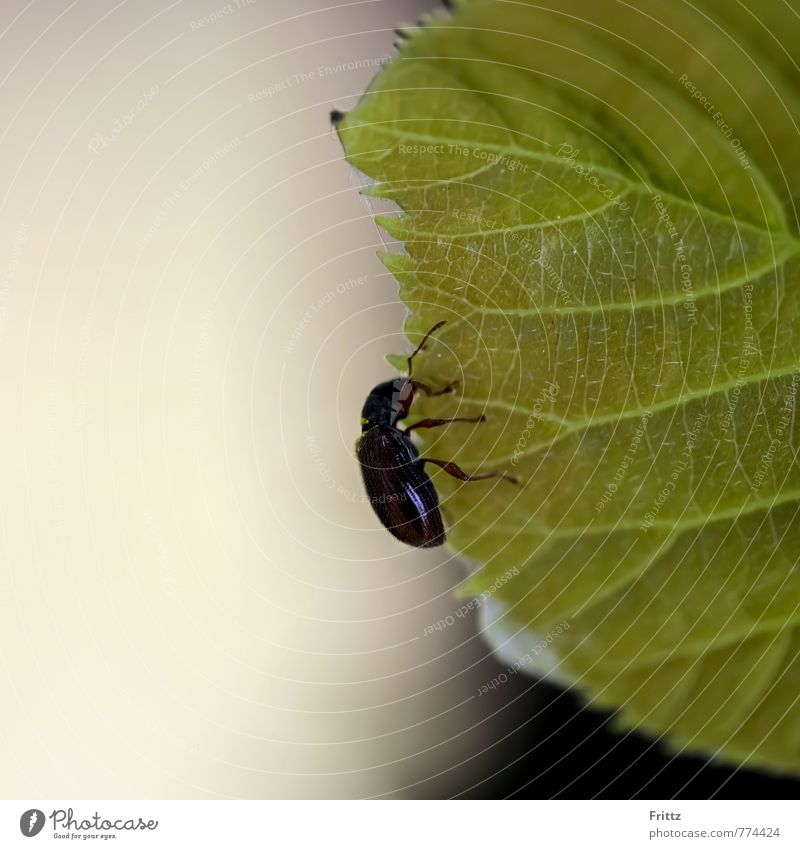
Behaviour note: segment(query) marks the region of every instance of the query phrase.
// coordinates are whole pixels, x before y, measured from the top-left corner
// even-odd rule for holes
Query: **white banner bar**
[[[486,849],[493,847],[613,847],[619,849],[649,846],[788,847],[800,847],[800,807],[797,802],[757,801],[179,801],[60,801],[25,800],[18,802],[0,801],[0,846],[73,845],[110,845],[118,847],[170,847],[297,847],[363,849],[410,849],[417,846]]]

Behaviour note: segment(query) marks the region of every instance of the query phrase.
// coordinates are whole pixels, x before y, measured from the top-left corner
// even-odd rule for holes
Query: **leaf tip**
[[[386,362],[393,368],[399,372],[404,372],[407,367],[407,363],[408,355],[400,354],[388,354],[385,358]]]
[[[402,220],[396,216],[390,215],[376,215],[375,222],[391,236],[401,241],[406,233],[406,229],[403,225]]]
[[[412,260],[408,257],[399,254],[386,251],[378,251],[377,256],[380,262],[394,275],[410,272],[414,270],[415,266]]]

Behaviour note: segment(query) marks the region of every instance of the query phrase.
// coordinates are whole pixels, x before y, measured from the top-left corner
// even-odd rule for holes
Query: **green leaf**
[[[463,591],[483,598],[499,616],[488,628],[500,650],[579,688],[593,706],[616,709],[619,725],[660,734],[671,747],[784,771],[800,772],[800,473],[795,396],[800,379],[800,143],[800,14],[798,3],[652,0],[631,5],[605,0],[489,2],[463,0],[408,33],[394,59],[337,127],[349,162],[372,179],[368,194],[395,202],[400,210],[378,219],[399,246],[381,257],[399,282],[412,341],[444,318],[448,322],[415,362],[415,376],[434,387],[459,379],[459,393],[414,401],[415,416],[487,415],[486,423],[425,432],[424,453],[475,469],[509,469],[524,481],[462,484],[435,471],[451,545],[477,565]]]

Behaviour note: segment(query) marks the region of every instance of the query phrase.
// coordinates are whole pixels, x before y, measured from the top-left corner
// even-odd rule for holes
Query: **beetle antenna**
[[[448,322],[444,320],[434,325],[426,334],[423,339],[411,355],[409,356],[407,361],[408,365],[408,371],[409,377],[412,373],[412,363],[414,358],[423,348],[431,335],[437,331]]]

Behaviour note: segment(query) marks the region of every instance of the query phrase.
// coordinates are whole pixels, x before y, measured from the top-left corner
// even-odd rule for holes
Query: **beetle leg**
[[[426,334],[423,339],[411,355],[407,358],[408,370],[410,376],[412,372],[412,363],[414,358],[422,349],[428,340],[430,336],[447,323],[445,319],[434,325]]]
[[[435,397],[453,392],[460,382],[456,380],[439,390],[433,390],[427,385],[411,378],[410,382],[413,387],[422,391],[426,395],[430,397]]]
[[[405,428],[405,432],[407,433],[417,428],[431,428],[454,422],[462,422],[477,423],[484,422],[487,418],[483,415],[475,417],[460,417],[447,419],[429,418],[423,419],[410,426]]]
[[[419,460],[424,463],[432,463],[440,467],[448,474],[462,481],[469,482],[497,478],[501,478],[513,483],[519,483],[518,479],[502,471],[494,471],[469,475],[464,472],[458,465],[452,462],[443,461],[424,457]]]
[[[413,358],[423,349],[430,336],[447,323],[445,320],[443,320],[434,325],[426,334],[420,343],[411,355],[407,358],[409,376],[411,374]]]

